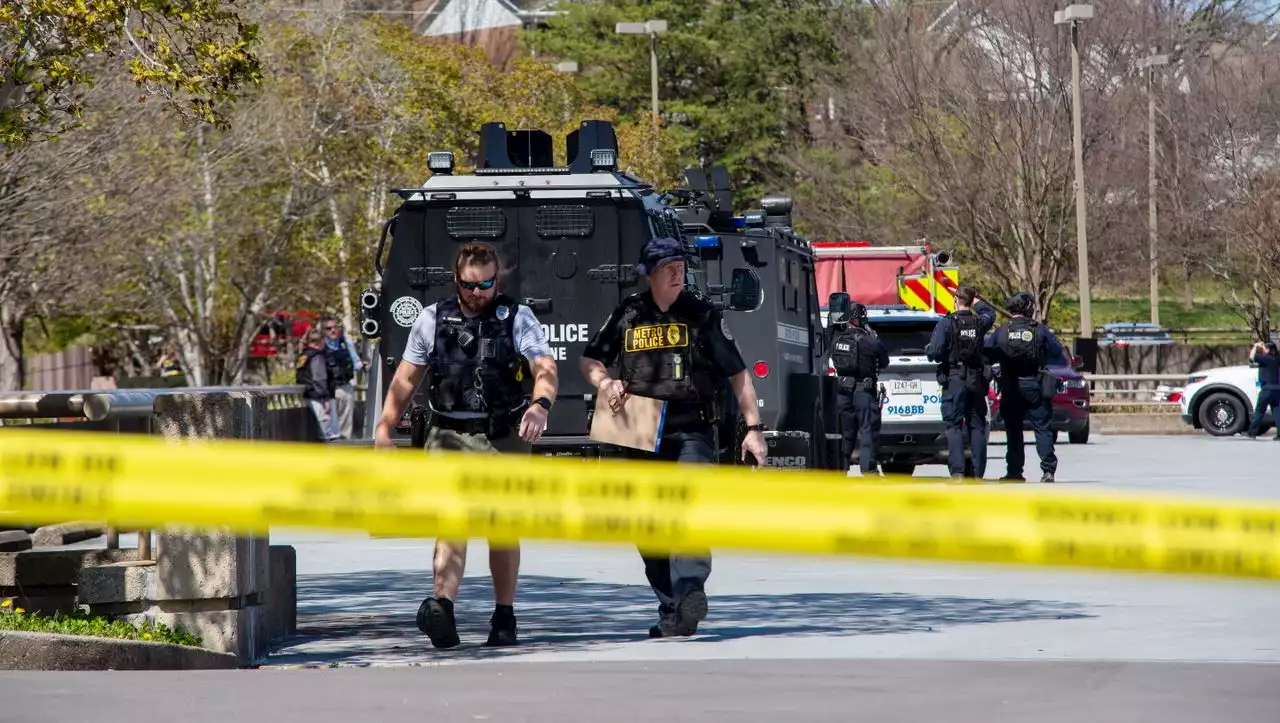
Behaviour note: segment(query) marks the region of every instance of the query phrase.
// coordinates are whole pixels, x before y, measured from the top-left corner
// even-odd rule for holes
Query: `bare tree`
[[[84,114],[82,127],[51,143],[0,146],[0,264],[0,390],[20,390],[25,386],[24,332],[30,319],[58,315],[63,300],[82,292],[95,272],[82,262],[99,239],[90,214],[84,211],[94,201],[95,189],[86,179],[101,171],[100,156],[120,137],[120,128],[127,113],[118,93],[123,79],[105,73],[102,84],[87,95],[94,109]]]
[[[954,5],[945,16],[922,23],[919,6],[877,4],[866,35],[846,34],[845,62],[832,79],[832,104],[841,127],[828,140],[878,170],[879,196],[896,195],[895,205],[918,213],[914,235],[958,245],[967,261],[977,264],[1001,294],[1026,289],[1035,295],[1043,315],[1074,267],[1075,249],[1069,54],[1066,33],[1052,24],[1051,9],[1034,0],[997,0],[979,5]],[[1126,54],[1116,51],[1131,39],[1125,23],[1112,20],[1087,36],[1085,54],[1085,150],[1091,238],[1104,237],[1129,204],[1125,190],[1116,187],[1123,160],[1113,122],[1134,103],[1125,85]],[[809,166],[810,184],[839,188],[844,167],[819,171]]]
[[[1204,71],[1195,86],[1200,112],[1192,116],[1192,127],[1204,152],[1198,176],[1213,209],[1207,217],[1212,235],[1208,252],[1201,256],[1198,263],[1224,284],[1224,300],[1248,325],[1258,338],[1268,338],[1271,321],[1270,313],[1280,282],[1280,48],[1263,46],[1223,48],[1203,63]]]

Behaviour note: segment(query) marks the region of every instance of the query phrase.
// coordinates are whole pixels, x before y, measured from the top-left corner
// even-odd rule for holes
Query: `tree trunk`
[[[327,163],[324,159],[323,143],[320,147],[320,174],[327,197],[327,203],[335,236],[338,246],[339,272],[339,288],[341,299],[342,320],[346,335],[350,334],[354,328],[354,318],[351,300],[351,286],[347,261],[347,252],[344,231],[335,193]]]
[[[1,302],[0,307],[0,391],[23,391],[25,384],[25,363],[23,357],[23,327],[25,315],[18,311],[11,302]]]

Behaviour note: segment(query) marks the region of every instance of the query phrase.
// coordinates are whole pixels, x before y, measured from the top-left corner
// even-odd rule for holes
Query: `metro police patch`
[[[688,329],[685,324],[660,324],[626,329],[624,336],[624,350],[629,353],[643,352],[658,349],[667,349],[687,346],[689,342]]]

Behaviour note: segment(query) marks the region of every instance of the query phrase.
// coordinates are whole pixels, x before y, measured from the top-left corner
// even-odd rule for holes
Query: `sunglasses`
[[[471,281],[459,280],[458,283],[462,288],[469,290],[474,290],[478,289],[483,290],[487,290],[493,287],[496,282],[496,276],[487,280],[475,282]]]

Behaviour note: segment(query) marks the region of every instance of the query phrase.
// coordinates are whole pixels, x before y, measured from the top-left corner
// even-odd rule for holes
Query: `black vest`
[[[713,308],[704,300],[687,292],[683,292],[668,311],[662,313],[643,293],[633,294],[624,301],[621,325],[622,345],[619,362],[619,375],[631,394],[668,401],[710,402],[715,400],[718,392],[718,382],[707,344],[706,326]]]
[[[1046,363],[1046,352],[1045,345],[1038,322],[1026,317],[1016,317],[1008,323],[997,343],[1002,353],[1002,377],[1029,377],[1037,375]]]
[[[304,393],[309,391],[314,380],[311,369],[311,361],[315,356],[324,354],[324,348],[318,349],[307,347],[300,352],[295,363],[295,384],[305,386]],[[327,381],[328,391],[331,397],[335,389],[334,381],[330,375]]]
[[[878,372],[876,355],[873,349],[874,340],[869,330],[861,327],[850,326],[833,337],[831,359],[838,376],[851,377],[858,381],[877,378]]]
[[[334,380],[334,386],[341,386],[352,380],[355,374],[353,361],[345,338],[341,338],[338,349],[331,349],[326,345],[324,349],[326,357],[326,362],[329,372],[330,378]]]
[[[522,381],[524,377],[523,360],[516,347],[513,330],[519,302],[500,293],[487,312],[475,318],[464,317],[455,296],[436,303],[436,330],[432,352],[427,359],[432,373],[429,397],[433,409],[442,412],[485,412],[493,415],[505,413],[519,407],[523,400]]]
[[[968,369],[982,368],[984,360],[982,349],[983,339],[979,332],[980,317],[971,311],[959,311],[950,315],[950,332],[948,361],[951,369],[957,371]]]

